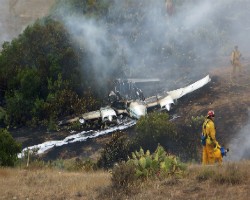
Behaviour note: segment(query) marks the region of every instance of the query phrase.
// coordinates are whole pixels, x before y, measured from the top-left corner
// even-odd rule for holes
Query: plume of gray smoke
[[[114,0],[106,16],[101,19],[95,19],[79,15],[75,15],[69,4],[60,4],[58,15],[65,24],[72,36],[78,44],[88,48],[89,52],[89,59],[97,77],[100,82],[118,66],[124,71],[125,75],[131,77],[157,77],[168,81],[168,86],[172,80],[179,80],[186,76],[193,79],[199,78],[210,70],[210,67],[218,67],[218,60],[223,56],[229,57],[234,45],[238,45],[243,55],[246,55],[249,51],[249,47],[250,39],[248,35],[250,28],[250,21],[249,17],[250,1],[246,0],[223,0],[219,1],[213,0],[174,0],[175,10],[174,15],[170,16],[167,13],[165,0],[139,0],[135,1],[127,0],[122,1],[118,0]],[[0,22],[1,30],[0,41],[9,40],[19,33],[22,29],[19,26],[24,18],[19,17],[24,13],[19,10],[24,7],[23,5],[32,5],[32,9],[25,9],[25,16],[40,16],[40,11],[35,13],[35,3],[31,3],[23,4],[28,0],[18,0],[12,14],[10,14],[9,0],[0,0],[1,4],[1,15]],[[45,4],[51,5],[52,0],[46,0]],[[39,5],[45,1],[39,0],[36,5]],[[19,27],[17,30],[13,31],[15,27]],[[183,86],[182,81],[179,86]]]
[[[233,138],[229,145],[230,152],[228,154],[227,160],[234,161],[238,161],[244,159],[250,159],[250,136],[249,138],[250,123],[249,123],[242,129],[240,131],[235,138]]]
[[[250,122],[248,122],[231,140],[229,143],[229,152],[225,158],[225,160],[232,161],[237,161],[245,159],[250,159]],[[248,116],[250,113],[250,109],[248,112]]]
[[[88,47],[91,55],[91,62],[99,79],[110,73],[116,66],[121,59],[121,55],[126,59],[122,65],[127,76],[140,77],[157,77],[169,80],[176,80],[186,76],[193,77],[208,73],[210,69],[209,66],[216,67],[216,59],[222,56],[227,56],[229,61],[229,56],[234,45],[237,44],[240,48],[242,52],[249,51],[249,47],[245,44],[250,43],[248,35],[248,29],[250,25],[248,14],[250,3],[246,0],[235,1],[231,0],[176,1],[176,10],[174,16],[168,16],[166,10],[165,1],[142,0],[134,1],[123,1],[115,0],[111,6],[108,15],[103,19],[96,20],[80,16],[73,16],[71,11],[66,12],[67,8],[63,8],[63,14],[62,18],[69,31],[78,43]]]

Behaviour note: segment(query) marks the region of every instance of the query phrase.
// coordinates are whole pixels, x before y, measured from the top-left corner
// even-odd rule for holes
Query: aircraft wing
[[[171,91],[167,92],[166,95],[160,96],[153,96],[146,99],[145,98],[145,102],[147,106],[147,108],[153,107],[159,105],[161,108],[162,109],[170,110],[171,104],[174,104],[174,101],[189,93],[190,93],[202,87],[211,81],[211,80],[208,74],[207,76],[199,80],[194,83],[183,88],[181,88]]]
[[[69,119],[65,119],[58,122],[59,127],[60,126],[65,125],[76,122],[77,121],[81,118],[78,117],[76,117]]]
[[[69,119],[60,121],[58,125],[62,125],[69,124],[74,122],[79,121],[82,123],[84,123],[88,121],[91,121],[100,119],[103,121],[101,122],[111,121],[115,120],[117,117],[115,110],[108,106],[104,107],[101,107],[100,110],[99,110],[88,112],[74,118]]]
[[[171,96],[173,100],[176,100],[187,94],[192,92],[202,87],[207,84],[207,83],[211,81],[210,77],[209,76],[208,74],[207,76],[186,87],[171,91],[167,92],[167,94]]]
[[[86,113],[82,114],[81,117],[82,118],[86,120],[90,120],[97,119],[101,117],[101,113],[98,109],[97,111],[93,111]]]
[[[84,120],[84,121],[88,120],[92,120],[97,119],[101,117],[101,113],[98,109],[97,111],[93,111],[86,113],[83,114],[79,116],[73,118],[61,120],[58,124],[59,126],[64,125],[70,124],[76,122],[80,120]]]

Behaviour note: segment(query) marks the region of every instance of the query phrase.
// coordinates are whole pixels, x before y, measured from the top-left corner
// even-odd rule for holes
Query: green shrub
[[[15,163],[18,159],[17,154],[21,152],[21,144],[20,144],[16,142],[8,131],[4,129],[0,129],[0,166],[14,166]]]
[[[64,160],[63,163],[64,161],[64,169],[70,171],[84,171],[88,172],[89,171],[93,171],[97,169],[97,167],[96,162],[95,162],[92,160],[88,158],[89,159],[83,160],[79,158],[77,158],[72,161],[73,160],[66,160],[68,161]]]
[[[19,161],[18,159],[18,164],[20,167],[23,166],[26,168],[36,168],[36,166],[42,168],[43,165],[45,165],[45,162],[41,160],[41,159],[38,154],[38,152],[39,148],[35,148],[31,149],[28,149],[23,151],[22,153],[22,157]]]
[[[48,17],[37,21],[32,26],[28,26],[19,37],[10,42],[4,42],[0,56],[0,81],[2,88],[1,96],[5,103],[4,107],[7,117],[4,122],[8,125],[13,127],[20,126],[35,126],[39,125],[51,117],[62,117],[84,111],[88,105],[93,106],[94,100],[89,101],[85,95],[89,87],[89,81],[83,82],[81,71],[82,62],[79,61],[79,54],[83,55],[82,49],[77,48],[72,42],[70,37],[63,25],[59,21],[55,21]],[[53,125],[49,124],[50,128],[54,129]],[[4,118],[0,116],[0,121]]]
[[[195,116],[197,117],[192,116],[190,121],[186,123],[189,124],[189,126],[196,130],[200,130],[205,119],[206,118],[202,115],[200,116]]]
[[[32,170],[37,170],[47,168],[48,166],[46,162],[40,159],[37,159],[30,161],[28,167],[26,164],[25,169]]]
[[[58,130],[57,121],[55,118],[56,117],[50,116],[48,124],[48,131],[54,131]]]
[[[79,120],[75,122],[73,122],[72,125],[71,123],[69,128],[70,130],[79,131],[83,129],[83,125],[79,122]]]
[[[61,170],[64,170],[65,168],[65,164],[64,160],[60,159],[58,159],[54,161],[49,164],[50,167],[53,168]]]
[[[84,171],[92,171],[97,170],[97,163],[94,161],[90,159],[88,159],[83,162],[83,167]]]
[[[5,108],[0,107],[0,127],[3,126],[5,126],[6,120],[7,122],[7,118],[6,111],[3,109]]]
[[[138,149],[138,147],[142,147],[144,149],[148,149],[152,151],[156,149],[158,145],[159,144],[165,147],[167,143],[171,143],[175,141],[176,139],[177,134],[175,124],[169,121],[169,115],[166,113],[152,112],[154,113],[150,113],[144,117],[141,117],[138,121],[136,125],[136,135],[134,141],[135,141],[133,147],[134,149]]]
[[[112,172],[112,176],[111,180],[112,182],[112,186],[117,189],[129,187],[131,185],[135,182],[137,178],[135,169],[136,171],[135,165],[131,162],[126,163],[126,162],[123,161],[117,165],[115,165]]]
[[[111,141],[106,144],[103,151],[102,150],[101,156],[97,163],[98,167],[102,167],[108,169],[108,168],[112,168],[114,164],[118,162],[125,161],[128,159],[129,145],[128,138],[124,133],[120,132],[115,132],[117,133],[112,134],[112,138]]]

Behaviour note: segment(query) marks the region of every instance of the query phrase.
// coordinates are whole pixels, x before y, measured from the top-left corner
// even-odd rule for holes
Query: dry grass
[[[46,199],[96,199],[97,194],[95,191],[104,187],[110,185],[110,174],[99,171],[100,172],[82,173],[78,172],[78,173],[63,172],[52,170],[29,170],[7,169],[0,169],[0,199],[37,199],[41,200]]]
[[[174,177],[162,180],[150,180],[146,182],[139,182],[126,188],[118,189],[111,184],[111,175],[107,172],[91,172],[87,173],[83,172],[62,172],[48,169],[44,170],[39,169],[35,170],[5,169],[0,169],[0,199],[76,199],[85,199],[89,200],[94,199],[124,200],[127,199],[131,200],[150,199],[158,200],[163,199],[193,199],[232,200],[239,199],[243,200],[247,199],[250,194],[250,171],[248,170],[250,166],[250,161],[235,163],[225,163],[221,166],[210,166],[190,165],[183,178],[176,178]]]

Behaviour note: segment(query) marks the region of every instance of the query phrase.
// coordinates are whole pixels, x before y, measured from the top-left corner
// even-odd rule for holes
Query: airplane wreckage
[[[110,92],[109,96],[110,106],[103,107],[98,110],[82,114],[82,115],[71,119],[60,121],[59,125],[63,126],[71,123],[78,122],[78,121],[83,124],[90,124],[96,123],[100,125],[106,125],[109,127],[104,129],[92,130],[94,129],[87,130],[74,134],[68,136],[62,140],[47,141],[43,143],[28,147],[24,148],[18,156],[21,159],[25,154],[25,152],[30,151],[36,154],[42,154],[53,148],[77,142],[83,142],[89,139],[99,137],[99,136],[114,132],[119,130],[123,130],[135,125],[137,120],[141,117],[146,115],[148,110],[152,108],[157,108],[161,110],[165,110],[169,111],[171,109],[171,105],[176,103],[177,100],[185,95],[194,91],[202,87],[211,81],[209,74],[203,78],[192,84],[182,88],[167,92],[163,92],[163,94],[149,97],[145,98],[142,90],[136,87],[135,83],[142,82],[146,82],[155,83],[159,82],[159,79],[131,79],[125,80],[117,79],[114,90]]]
[[[170,111],[172,104],[176,104],[177,100],[185,95],[194,91],[202,87],[211,81],[209,74],[203,78],[185,87],[163,93],[162,95],[157,95],[145,98],[142,90],[136,87],[135,83],[141,83],[145,82],[156,83],[160,81],[159,79],[125,79],[127,80],[118,79],[115,81],[115,85],[114,90],[110,92],[109,97],[110,106],[102,107],[98,110],[85,113],[80,116],[73,118],[65,120],[59,121],[58,125],[61,126],[76,122],[78,121],[82,124],[88,125],[90,126],[97,123],[100,127],[104,127],[121,124],[124,117],[129,117],[129,118],[137,120],[141,117],[147,115],[147,111],[152,108],[157,108],[161,110],[165,110]]]

